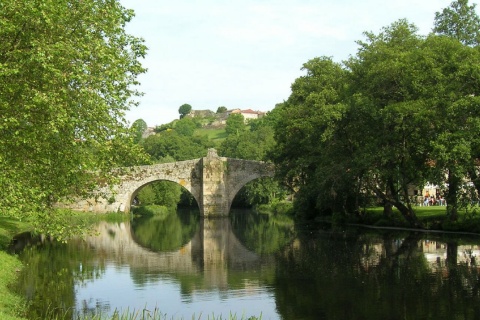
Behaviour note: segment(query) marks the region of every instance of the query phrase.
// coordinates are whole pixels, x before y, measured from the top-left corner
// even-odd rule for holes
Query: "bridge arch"
[[[241,170],[236,170],[232,172],[229,176],[228,180],[229,188],[228,193],[229,209],[235,197],[242,188],[249,182],[260,178],[267,177],[273,177],[274,172],[273,165],[262,162],[250,160],[243,160],[228,158],[229,167],[241,168]]]
[[[200,203],[201,191],[199,184],[201,171],[200,158],[191,160],[143,166],[120,168],[118,174],[121,183],[113,188],[116,193],[115,197],[116,201],[124,205],[124,209],[118,211],[128,212],[133,199],[142,187],[157,181],[169,181],[180,185],[192,194],[198,204]]]
[[[191,186],[186,185],[182,185],[182,184],[172,179],[168,180],[169,179],[144,179],[146,180],[142,182],[145,184],[140,185],[130,196],[128,202],[131,206],[135,198],[141,190],[142,189],[147,186],[158,182],[167,182],[178,185],[182,187],[182,193],[184,188],[186,190],[193,196],[198,206],[200,200],[198,195],[193,194]]]

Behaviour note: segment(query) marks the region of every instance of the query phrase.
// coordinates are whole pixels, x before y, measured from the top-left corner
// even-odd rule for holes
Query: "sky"
[[[149,52],[141,64],[149,70],[138,78],[141,84],[138,88],[145,95],[137,99],[140,105],[127,112],[126,119],[131,123],[142,118],[151,127],[167,123],[179,118],[178,108],[187,102],[195,110],[209,110],[216,111],[219,106],[262,111],[270,111],[279,103],[287,100],[291,92],[290,87],[295,80],[306,73],[301,70],[304,63],[316,57],[327,56],[339,63],[356,54],[358,48],[356,41],[365,39],[363,32],[379,33],[381,29],[400,19],[406,19],[417,26],[420,34],[426,35],[432,30],[435,13],[449,6],[453,0],[239,0],[119,0],[125,8],[134,10],[136,15],[126,27],[128,33],[144,39]]]

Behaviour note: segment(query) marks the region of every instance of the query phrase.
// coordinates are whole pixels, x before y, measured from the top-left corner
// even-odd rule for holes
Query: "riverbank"
[[[480,206],[473,206],[459,210],[457,221],[452,222],[447,215],[446,206],[420,206],[414,208],[416,214],[419,221],[422,225],[424,230],[444,232],[465,233],[480,234]],[[394,209],[392,216],[388,218],[384,217],[382,207],[376,207],[367,209],[363,217],[352,219],[355,221],[347,221],[355,224],[355,222],[376,227],[390,227],[409,228],[411,227],[402,216],[398,210]]]
[[[30,224],[20,221],[17,219],[0,216],[0,311],[0,319],[5,320],[22,320],[26,319],[26,303],[24,298],[15,293],[12,288],[17,280],[18,274],[22,269],[22,262],[14,255],[7,253],[8,246],[15,235],[26,232],[30,232],[34,229]],[[62,211],[57,213],[60,218],[67,224],[72,232],[88,232],[88,226],[100,220],[117,221],[129,219],[129,215],[115,213],[103,215],[93,215],[88,213],[68,212]],[[68,231],[65,235],[70,235]]]
[[[457,221],[452,222],[447,215],[446,206],[418,206],[414,207],[417,218],[423,228],[413,230],[423,230],[441,232],[463,233],[480,234],[480,205],[476,205],[463,208],[459,210]],[[343,225],[343,224],[368,226],[378,228],[394,228],[411,229],[411,227],[398,210],[393,208],[391,217],[385,217],[383,213],[383,207],[367,207],[360,215],[356,214],[351,214],[347,215],[339,213],[335,213],[331,215],[320,216],[315,219],[316,222],[327,223],[334,225]],[[292,202],[276,202],[278,203],[260,205],[254,208],[258,213],[265,214],[287,215],[294,216],[293,207]]]
[[[11,288],[17,279],[17,274],[22,268],[22,264],[17,257],[9,254],[6,251],[10,242],[14,235],[26,231],[31,230],[31,227],[26,223],[10,218],[0,217],[0,270],[3,270],[0,273],[0,319],[13,320],[17,320],[24,319],[25,311],[25,302],[23,298],[13,292]]]

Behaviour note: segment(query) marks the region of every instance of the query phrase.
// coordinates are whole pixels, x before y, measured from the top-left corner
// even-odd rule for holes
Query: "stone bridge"
[[[209,149],[207,156],[199,159],[152,165],[121,168],[115,169],[119,181],[118,185],[108,186],[98,190],[94,198],[79,201],[69,207],[76,210],[101,213],[112,212],[129,212],[132,201],[143,186],[156,181],[164,180],[178,183],[191,193],[198,203],[201,215],[206,217],[227,216],[229,212],[234,197],[243,186],[250,181],[262,177],[272,177],[274,173],[273,165],[265,162],[219,157],[215,149]]]

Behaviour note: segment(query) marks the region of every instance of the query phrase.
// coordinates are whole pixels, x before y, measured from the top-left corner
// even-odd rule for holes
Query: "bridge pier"
[[[220,158],[214,149],[209,149],[207,156],[208,157],[202,158],[203,163],[202,168],[203,166],[203,185],[201,199],[201,203],[199,203],[200,209],[204,216],[228,216],[230,205],[228,197],[227,188],[225,181],[226,171],[228,168],[226,158]]]

